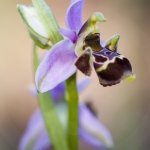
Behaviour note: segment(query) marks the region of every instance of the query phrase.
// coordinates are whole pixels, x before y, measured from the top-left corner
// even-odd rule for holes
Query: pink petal
[[[48,52],[42,61],[37,69],[35,77],[35,81],[38,91],[42,93],[52,89],[58,85],[60,83],[65,80],[72,75],[76,71],[76,67],[74,66],[74,62],[76,58],[76,56],[74,52],[74,44],[68,39],[64,40],[63,40],[54,45]]]
[[[44,150],[48,149],[51,145],[51,142],[50,141],[46,130],[45,129],[37,139],[34,144],[32,150]]]
[[[29,145],[29,143],[32,148],[35,144],[35,143],[41,135],[45,130],[45,128],[41,113],[39,108],[37,108],[34,112],[30,118],[27,126],[25,131],[24,132],[24,133],[20,140],[18,149],[21,150],[26,150]]]
[[[69,29],[61,28],[60,29],[60,33],[64,36],[68,38],[74,43],[76,42],[77,36],[76,32]]]
[[[99,121],[89,110],[84,103],[80,102],[79,105],[79,137],[84,141],[90,145],[92,145],[96,147],[103,148],[103,147],[112,148],[113,146],[113,141],[111,135],[106,127],[100,122]]]
[[[66,14],[65,20],[67,28],[70,28],[68,29],[73,30],[77,32],[77,34],[80,29],[82,25],[82,8],[84,1],[85,0],[72,0],[69,7],[68,8]]]

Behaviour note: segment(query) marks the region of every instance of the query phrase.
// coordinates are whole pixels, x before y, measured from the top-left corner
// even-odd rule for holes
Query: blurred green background
[[[115,145],[115,150],[150,150],[150,90],[150,29],[149,31],[150,23],[150,1],[146,0],[85,0],[83,12],[83,21],[84,23],[93,12],[98,11],[102,12],[107,19],[107,23],[98,23],[101,31],[101,38],[105,40],[115,34],[120,34],[121,36],[119,43],[119,52],[124,55],[131,61],[134,72],[137,76],[136,80],[130,83],[123,81],[119,84],[115,86],[105,88],[100,85],[99,84],[96,74],[93,69],[91,84],[80,94],[80,99],[84,101],[92,101],[93,106],[98,113],[98,116],[100,120],[110,131],[113,137]],[[37,101],[28,92],[27,87],[33,83],[32,64],[31,58],[32,54],[31,48],[32,46],[32,40],[29,38],[28,33],[18,12],[15,6],[17,4],[30,4],[32,0],[0,0],[0,81],[0,150],[16,150],[18,145],[19,139],[25,128],[29,117],[37,106]],[[69,4],[69,0],[65,0],[61,1],[57,0],[46,0],[53,11],[61,27],[65,27],[64,18],[66,10]],[[82,142],[80,142],[80,149],[89,150],[95,150]],[[79,72],[78,73],[78,78],[84,75]]]

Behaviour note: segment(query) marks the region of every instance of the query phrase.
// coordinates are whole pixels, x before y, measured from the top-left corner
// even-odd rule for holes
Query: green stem
[[[74,74],[68,79],[67,79],[65,83],[66,87],[66,99],[68,103],[68,138],[69,146],[70,150],[77,150],[78,148],[78,135],[77,131],[78,123],[78,95],[76,87],[76,73]]]
[[[38,93],[38,100],[39,106],[41,110],[45,124],[45,126],[47,130],[49,137],[55,150],[68,150],[67,143],[66,136],[64,132],[64,130],[61,124],[60,123],[60,122],[56,113],[54,105],[51,98],[50,99],[50,95],[49,92],[48,92],[41,94],[42,93]]]
[[[47,132],[51,142],[55,150],[69,150],[68,147],[67,138],[62,125],[59,120],[56,112],[55,107],[51,98],[49,92],[44,92],[46,93],[38,93],[38,101],[40,109],[41,110]],[[36,51],[36,46],[34,43],[33,52],[33,64],[34,72],[35,72],[39,64],[39,60]]]

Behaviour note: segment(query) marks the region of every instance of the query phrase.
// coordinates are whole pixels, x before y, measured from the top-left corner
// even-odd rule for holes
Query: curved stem
[[[78,128],[78,95],[76,87],[76,74],[77,73],[73,74],[70,78],[66,80],[65,84],[66,88],[66,94],[65,94],[67,102],[68,102],[68,130],[67,134],[68,132],[68,137],[69,149],[72,150],[77,150],[78,148],[78,134],[77,136],[78,132],[77,130]]]
[[[62,125],[59,120],[56,112],[55,107],[51,98],[49,92],[44,92],[46,93],[38,93],[38,101],[40,109],[42,113],[43,118],[48,135],[53,147],[54,147],[55,150],[69,150],[68,147],[67,138],[64,130]],[[35,72],[39,64],[39,60],[36,51],[36,46],[34,43],[33,52],[33,64],[34,72]]]

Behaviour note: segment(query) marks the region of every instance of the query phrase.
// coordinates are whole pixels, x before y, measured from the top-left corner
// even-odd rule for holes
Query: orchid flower
[[[122,55],[118,53],[117,44],[120,36],[116,35],[112,37],[105,42],[104,46],[101,46],[100,39],[100,32],[99,28],[96,24],[97,21],[101,22],[105,22],[106,20],[102,13],[98,12],[93,13],[86,22],[82,26],[81,18],[82,8],[84,0],[72,0],[67,10],[65,21],[67,28],[68,29],[60,28],[60,33],[66,38],[59,42],[52,47],[48,52],[44,59],[43,59],[36,72],[35,80],[37,88],[39,92],[44,92],[50,90],[69,77],[74,73],[75,73],[77,69],[87,76],[90,76],[92,71],[92,66],[93,66],[98,76],[100,84],[104,86],[110,86],[119,83],[123,79],[128,81],[132,81],[136,76],[132,73],[132,68],[130,63],[128,59]]]
[[[79,101],[78,108],[79,109],[78,116],[79,125],[78,126],[78,138],[85,142],[89,145],[93,147],[105,149],[105,148],[109,148],[113,147],[113,141],[111,136],[109,132],[104,125],[103,126],[89,108],[83,102]],[[39,108],[37,108],[34,112],[30,118],[24,134],[23,134],[19,144],[19,150],[24,150],[28,149],[37,150],[43,150],[47,148],[52,144],[49,140],[46,130],[44,126],[44,122]],[[62,101],[64,100],[64,85],[65,84],[61,83],[49,92],[51,93],[51,94],[55,103],[55,107],[57,111],[59,118],[65,129],[66,132],[67,130],[67,108],[66,101]],[[82,91],[84,87],[86,87],[89,80],[88,78],[80,79],[77,83],[77,87],[78,91]],[[36,89],[32,87],[32,89],[30,86],[30,92],[35,95],[35,93]]]

